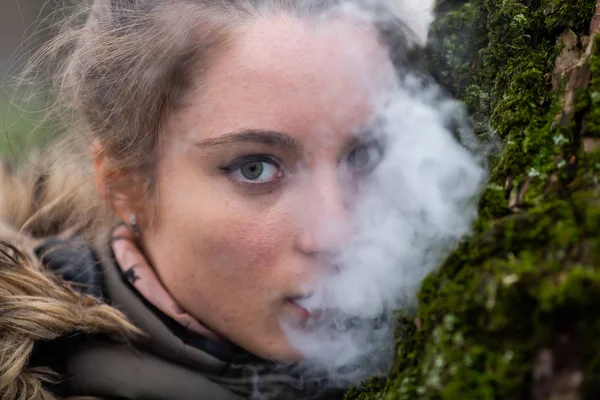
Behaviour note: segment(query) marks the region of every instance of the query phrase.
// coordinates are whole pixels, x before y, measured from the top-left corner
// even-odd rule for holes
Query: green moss
[[[551,31],[560,31],[569,28],[579,31],[585,31],[589,25],[590,16],[594,14],[595,8],[595,1],[552,0],[542,1],[541,8],[543,10],[545,17],[543,20],[546,28]]]
[[[562,113],[565,82],[554,78],[555,60],[564,49],[557,39],[568,28],[580,39],[576,50],[583,54],[587,30],[595,9],[595,0],[478,0],[464,1],[437,0],[436,19],[430,33],[429,59],[435,76],[450,92],[464,100],[479,127],[491,125],[505,144],[502,155],[493,166],[491,180],[480,201],[480,214],[475,235],[462,243],[438,270],[426,278],[419,294],[419,307],[414,319],[403,317],[398,336],[396,361],[386,382],[347,399],[507,399],[528,398],[543,384],[532,379],[537,355],[545,349],[554,355],[556,374],[576,371],[584,374],[581,398],[597,398],[600,394],[600,274],[600,150],[582,149],[582,142],[600,136],[600,42],[596,43],[591,60],[591,83],[575,92],[574,108],[570,114]],[[521,212],[509,211],[509,203]]]
[[[380,393],[385,385],[385,379],[379,378],[373,378],[369,380],[356,387],[352,387],[346,394],[346,398],[357,400],[382,400],[383,398]]]
[[[540,1],[528,6],[517,0],[474,0],[457,2],[438,2],[438,15],[430,34],[429,58],[435,75],[451,92],[465,101],[479,128],[490,125],[505,142],[505,150],[495,165],[491,178],[491,185],[501,187],[508,176],[513,179],[513,187],[519,188],[527,178],[528,189],[522,199],[525,207],[538,204],[543,197],[548,176],[557,174],[569,180],[562,170],[567,165],[577,144],[574,140],[576,125],[568,121],[557,130],[555,118],[562,108],[561,91],[553,91],[552,82],[555,59],[562,47],[556,45],[558,33],[567,27],[581,33],[589,23],[595,5],[595,1]],[[496,218],[503,213],[498,207],[502,202],[488,190],[481,205],[483,219]],[[586,107],[587,101],[585,93],[578,101],[578,109]],[[593,130],[597,124],[594,119],[586,124]]]
[[[594,340],[600,333],[600,324],[585,322],[600,317],[600,271],[592,258],[578,257],[579,263],[570,262],[582,249],[587,240],[600,237],[600,202],[595,192],[581,191],[573,202],[560,200],[532,209],[529,213],[507,217],[499,221],[490,231],[463,245],[447,261],[439,272],[428,277],[424,283],[419,297],[420,305],[418,315],[420,330],[413,324],[407,324],[398,339],[398,357],[386,388],[361,399],[457,399],[479,399],[520,398],[530,378],[533,366],[532,362],[538,350],[545,347],[552,348],[561,326],[570,327],[583,321],[577,328],[583,330],[586,342],[596,347]],[[582,231],[581,218],[586,220]],[[599,366],[596,362],[593,366],[595,372]],[[584,315],[586,320],[577,320]]]
[[[487,186],[480,200],[480,215],[482,216],[481,220],[484,221],[495,219],[507,215],[509,210],[504,188],[501,186],[492,184]]]

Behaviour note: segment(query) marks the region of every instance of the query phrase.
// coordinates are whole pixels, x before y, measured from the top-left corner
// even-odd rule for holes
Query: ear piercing
[[[136,238],[140,236],[140,232],[137,219],[137,215],[135,213],[131,213],[129,217],[129,224]]]

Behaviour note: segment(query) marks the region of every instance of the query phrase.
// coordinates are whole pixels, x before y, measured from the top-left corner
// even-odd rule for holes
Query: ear
[[[129,221],[131,216],[136,213],[132,206],[133,202],[131,201],[133,193],[127,193],[127,190],[123,189],[115,190],[116,187],[124,188],[132,186],[122,185],[118,183],[125,180],[125,174],[120,171],[115,171],[110,168],[110,161],[100,141],[97,138],[92,145],[92,150],[95,184],[100,195],[108,204],[121,220],[125,221]]]

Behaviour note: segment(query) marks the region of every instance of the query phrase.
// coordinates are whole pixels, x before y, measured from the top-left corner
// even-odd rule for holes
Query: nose
[[[322,170],[315,172],[311,175],[303,192],[298,224],[299,230],[297,237],[297,246],[300,251],[310,256],[324,256],[338,253],[343,246],[348,243],[352,233],[351,215],[349,193],[345,192],[336,170]]]

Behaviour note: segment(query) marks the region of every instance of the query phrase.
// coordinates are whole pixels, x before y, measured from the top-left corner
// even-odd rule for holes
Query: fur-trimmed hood
[[[76,333],[109,335],[118,340],[129,340],[140,334],[139,330],[135,327],[117,310],[75,290],[67,284],[42,269],[37,261],[6,241],[0,241],[0,400],[22,400],[54,400],[55,396],[47,389],[47,385],[60,379],[56,372],[44,366],[31,366],[30,361],[37,343],[46,341],[50,341]]]

